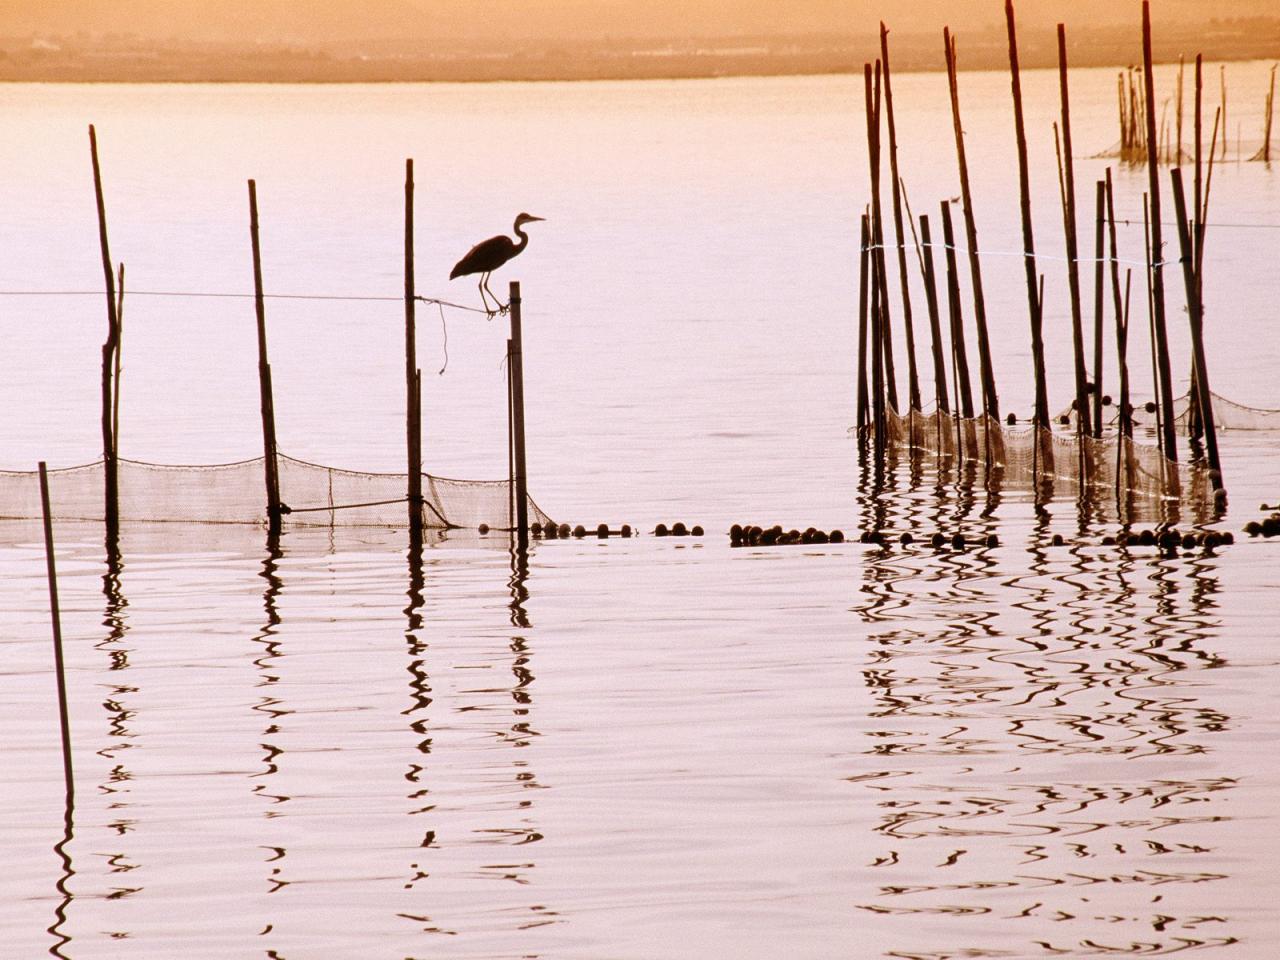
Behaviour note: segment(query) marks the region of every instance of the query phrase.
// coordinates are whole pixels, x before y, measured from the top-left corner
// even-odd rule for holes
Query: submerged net
[[[254,524],[267,524],[264,457],[234,463],[193,466],[160,465],[122,459],[118,460],[119,516],[121,521]],[[323,466],[278,455],[280,498],[290,509],[282,521],[291,526],[407,526],[407,474],[369,473]],[[510,528],[510,482],[457,480],[423,474],[423,524],[430,528],[477,528],[484,524],[497,530]],[[104,520],[104,464],[99,461],[88,465],[48,471],[51,510],[54,520]],[[38,473],[0,471],[0,519],[31,519],[42,517]],[[552,519],[528,498],[529,522],[549,523]]]
[[[1213,393],[1211,399],[1215,426],[1220,431],[1280,431],[1280,410],[1256,408],[1240,404]],[[1174,399],[1175,428],[1184,435],[1189,434],[1192,421],[1193,399],[1189,392]],[[1132,417],[1135,428],[1157,428],[1157,418],[1155,411],[1148,411],[1144,405],[1137,405],[1133,411]],[[1057,420],[1074,426],[1075,420],[1074,408],[1062,411]],[[1105,408],[1113,419],[1119,414],[1114,405],[1110,405]]]
[[[913,449],[937,456],[991,465],[1002,485],[1034,488],[1050,496],[1095,497],[1101,493],[1133,502],[1177,501],[1207,515],[1213,511],[1214,489],[1205,466],[1169,462],[1158,448],[1115,435],[1094,439],[1034,427],[1010,428],[985,416],[963,418],[948,414],[911,411],[905,416],[886,408],[886,438],[891,449]]]

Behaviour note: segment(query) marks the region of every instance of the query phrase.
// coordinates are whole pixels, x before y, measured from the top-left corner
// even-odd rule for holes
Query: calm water
[[[500,541],[457,534],[407,558],[403,530],[289,531],[275,550],[257,529],[127,527],[119,576],[108,576],[98,527],[65,523],[57,530],[78,794],[67,840],[41,544],[29,523],[0,527],[0,730],[3,956],[76,958],[667,957],[941,958],[1156,955],[1193,949],[1242,958],[1271,958],[1280,946],[1276,665],[1277,547],[1244,541],[1216,556],[1168,559],[1098,545],[1115,527],[1059,501],[1041,516],[1018,490],[993,501],[956,478],[900,464],[880,507],[867,501],[852,448],[856,216],[867,199],[860,84],[847,77],[629,84],[330,87],[0,86],[9,135],[0,142],[0,290],[96,290],[101,283],[85,125],[99,124],[113,249],[134,291],[250,291],[245,178],[258,179],[268,291],[396,296],[399,292],[403,158],[416,158],[420,290],[471,303],[475,286],[443,279],[457,256],[524,210],[546,217],[512,275],[524,281],[531,492],[553,516],[576,523],[703,522],[707,539],[538,543],[521,571]],[[121,452],[138,460],[202,463],[254,456],[259,437],[251,302],[133,296],[126,304]],[[271,301],[268,314],[281,449],[338,466],[391,471],[402,467],[402,315],[399,303]],[[5,347],[0,470],[95,459],[100,297],[0,297]],[[1239,402],[1278,408],[1272,307],[1280,296],[1280,180],[1262,165],[1234,163],[1214,177],[1206,288],[1215,388]],[[1003,406],[1027,414],[1031,386],[1020,245],[1007,77],[966,73],[962,88]],[[506,472],[501,321],[449,314],[447,370],[440,317],[420,311],[428,470],[449,476],[498,477]],[[904,173],[917,214],[958,193],[941,76],[895,80]],[[721,531],[734,520],[856,529],[878,508],[891,531],[997,533],[1001,547],[958,553],[846,545],[731,551]],[[1039,250],[1062,256],[1052,140],[1056,78],[1026,75]],[[1078,186],[1087,203],[1116,136],[1112,71],[1073,73]],[[1223,437],[1233,530],[1279,498],[1273,436]],[[1070,356],[1062,261],[1046,258],[1052,406],[1069,403]],[[1257,147],[1267,66],[1230,65],[1232,139]],[[1176,370],[1188,369],[1180,276],[1169,277]],[[1122,211],[1140,216],[1143,173],[1116,171]],[[1141,227],[1122,229],[1123,256],[1141,260]]]

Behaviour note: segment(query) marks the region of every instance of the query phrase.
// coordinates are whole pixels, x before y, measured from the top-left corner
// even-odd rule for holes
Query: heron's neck
[[[513,227],[513,232],[520,238],[519,242],[516,246],[516,250],[519,251],[523,250],[527,246],[528,240],[528,236],[523,229],[521,225],[517,223]]]

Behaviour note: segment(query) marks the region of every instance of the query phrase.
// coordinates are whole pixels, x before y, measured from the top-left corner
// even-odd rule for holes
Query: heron
[[[520,239],[518,244],[505,235],[497,235],[475,245],[453,268],[449,280],[462,276],[480,274],[479,288],[485,310],[491,314],[499,311],[491,310],[486,295],[492,296],[495,303],[501,308],[501,301],[488,287],[488,280],[491,273],[511,260],[526,248],[529,238],[522,228],[525,224],[545,219],[522,212],[515,218],[513,231]]]

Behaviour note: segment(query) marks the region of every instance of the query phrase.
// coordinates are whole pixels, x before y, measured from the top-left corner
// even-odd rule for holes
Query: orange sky
[[[160,38],[318,42],[413,36],[432,41],[563,37],[569,43],[599,38],[716,36],[830,32],[866,33],[882,17],[901,33],[938,29],[945,21],[961,32],[1001,22],[1002,0],[651,0],[45,0],[0,0],[0,36],[44,31],[63,35],[117,32]],[[1064,20],[1070,25],[1137,23],[1140,17],[1140,0],[1022,0],[1018,4],[1019,22],[1031,28]],[[1275,0],[1155,0],[1156,23],[1251,15],[1280,16]]]

